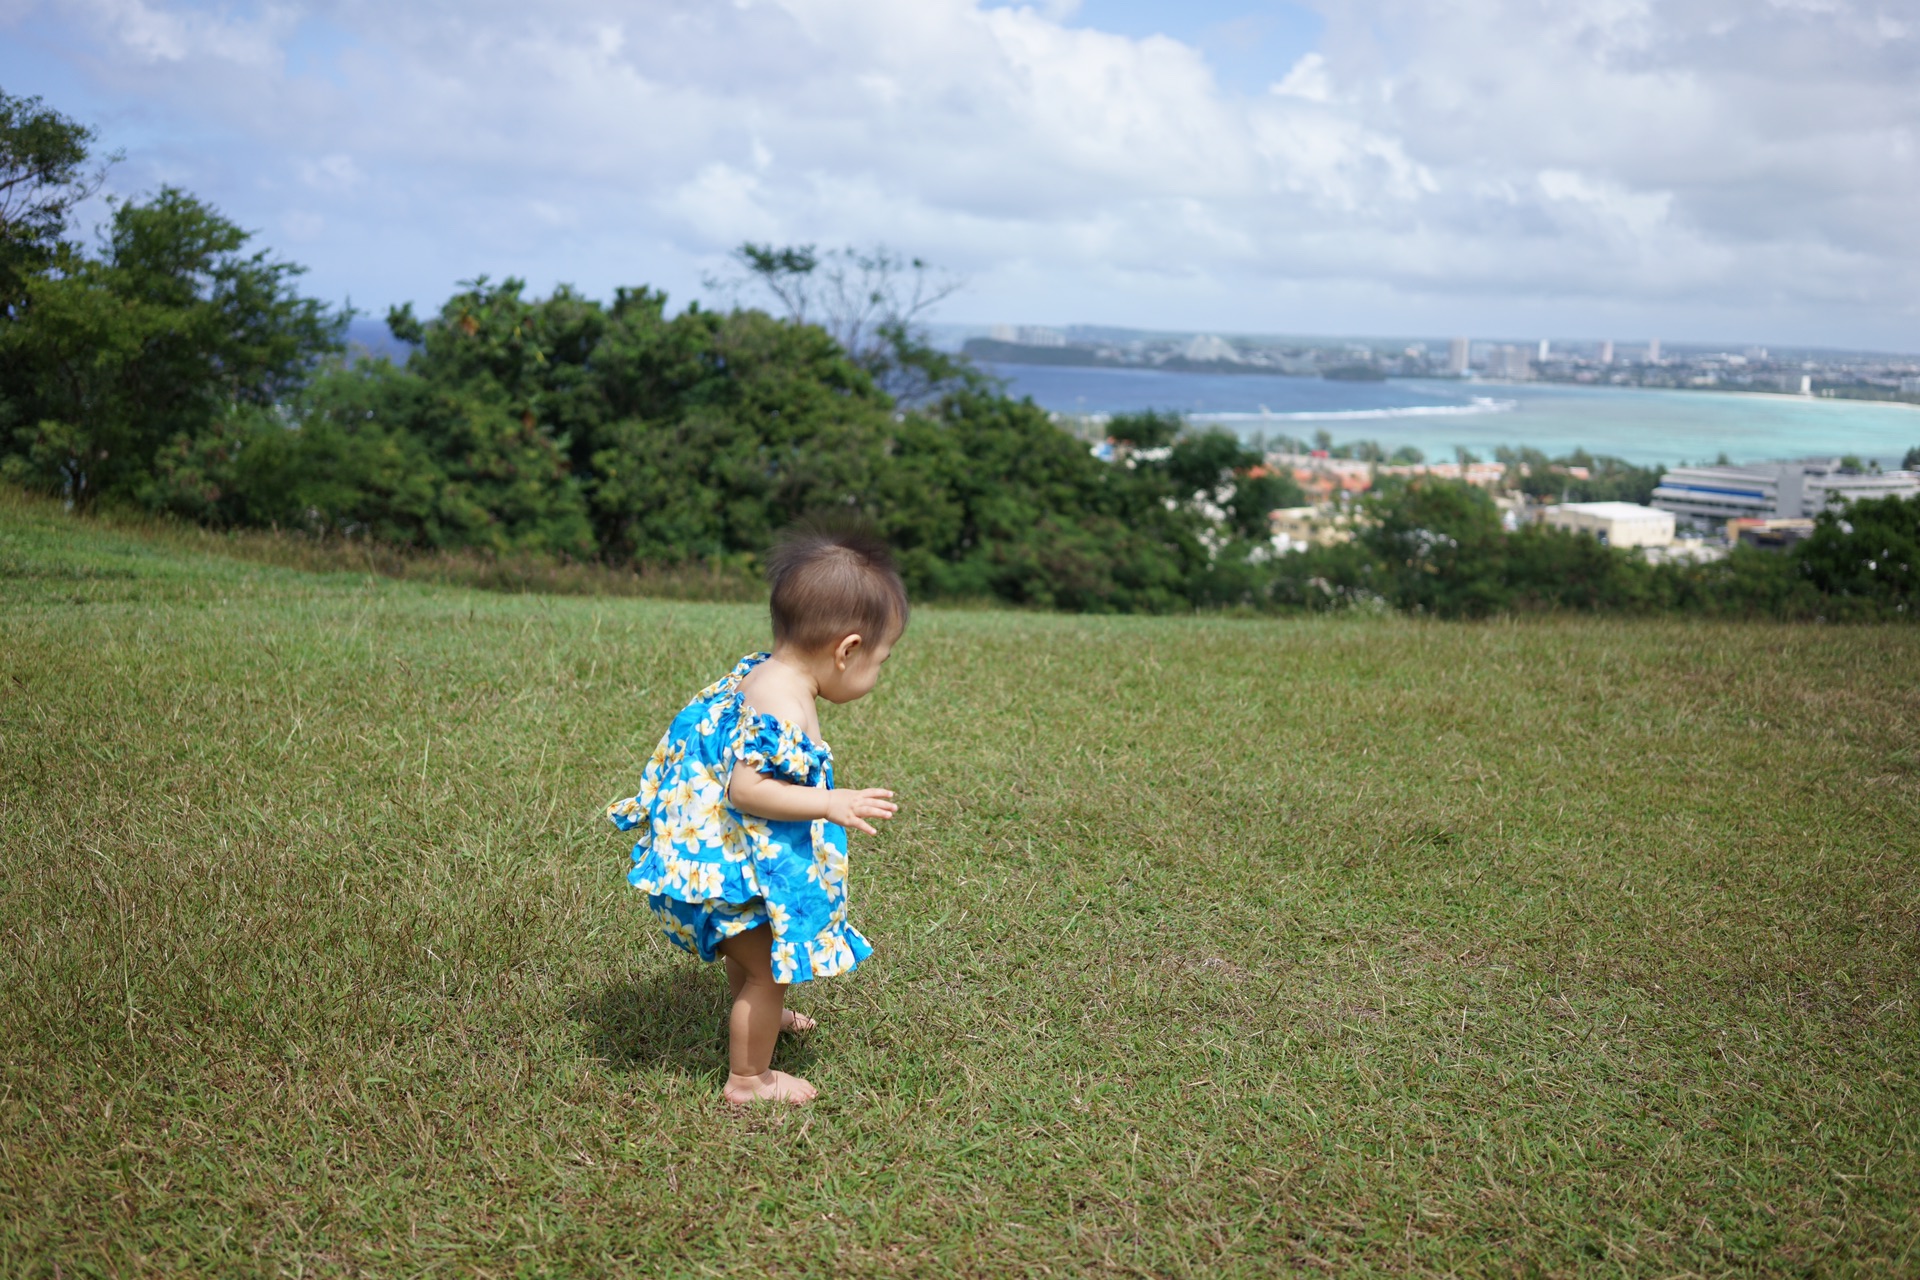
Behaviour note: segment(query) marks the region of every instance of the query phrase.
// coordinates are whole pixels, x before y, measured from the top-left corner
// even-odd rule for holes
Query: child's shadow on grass
[[[586,1029],[592,1051],[616,1070],[634,1071],[657,1067],[692,1077],[724,1079],[728,1060],[727,1015],[730,1007],[724,977],[718,967],[675,963],[664,970],[613,981],[597,992],[576,998],[568,1012]],[[775,1051],[773,1066],[801,1076],[814,1056],[810,1041],[817,1032],[804,1036],[783,1034]]]

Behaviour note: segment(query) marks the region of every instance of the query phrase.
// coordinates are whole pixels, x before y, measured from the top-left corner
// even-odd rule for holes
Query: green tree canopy
[[[38,97],[15,97],[0,90],[0,315],[9,314],[18,304],[27,279],[51,265],[57,256],[75,206],[98,189],[102,170],[87,168],[95,131],[46,106]]]
[[[168,187],[148,202],[119,204],[98,254],[69,257],[62,269],[28,277],[16,313],[0,333],[0,424],[6,474],[86,506],[102,496],[151,497],[156,460],[163,447],[196,440],[236,409],[273,407],[305,381],[324,357],[338,350],[347,315],[296,294],[294,282],[303,269],[260,252],[245,253],[250,236],[206,204]]]
[[[1822,595],[1837,600],[1839,616],[1886,611],[1913,616],[1920,613],[1920,498],[1889,497],[1856,501],[1841,510],[1830,509],[1817,515],[1814,533],[1796,549],[1800,571]]]

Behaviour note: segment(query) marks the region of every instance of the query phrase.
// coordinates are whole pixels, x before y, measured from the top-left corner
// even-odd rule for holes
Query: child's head
[[[767,574],[771,590],[770,610],[775,648],[804,657],[815,667],[822,695],[835,702],[847,702],[864,695],[877,683],[880,665],[907,626],[909,607],[904,585],[885,542],[864,528],[802,523],[784,532],[769,555]]]

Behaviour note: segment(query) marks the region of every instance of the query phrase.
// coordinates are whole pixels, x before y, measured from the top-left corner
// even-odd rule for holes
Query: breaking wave
[[[1518,407],[1518,401],[1475,396],[1469,403],[1457,405],[1414,406],[1349,410],[1320,410],[1281,412],[1262,411],[1252,412],[1199,412],[1185,415],[1192,421],[1227,423],[1298,422],[1313,421],[1352,421],[1426,417],[1476,416],[1511,411]]]

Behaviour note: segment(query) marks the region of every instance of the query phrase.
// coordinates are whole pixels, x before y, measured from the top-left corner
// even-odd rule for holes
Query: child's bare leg
[[[770,1069],[773,1050],[781,1027],[785,986],[773,980],[771,960],[771,928],[764,925],[719,943],[719,949],[726,962],[734,999],[729,1022],[729,1077],[722,1094],[728,1102],[744,1104],[761,1098],[802,1103],[812,1100],[818,1092],[804,1079]],[[736,971],[739,976],[738,986],[734,985]]]
[[[788,1032],[803,1033],[815,1029],[817,1025],[816,1019],[783,1006],[781,1021],[781,1029]],[[723,959],[727,975],[730,1001],[737,1000],[746,979],[746,970],[739,962],[723,953]]]

